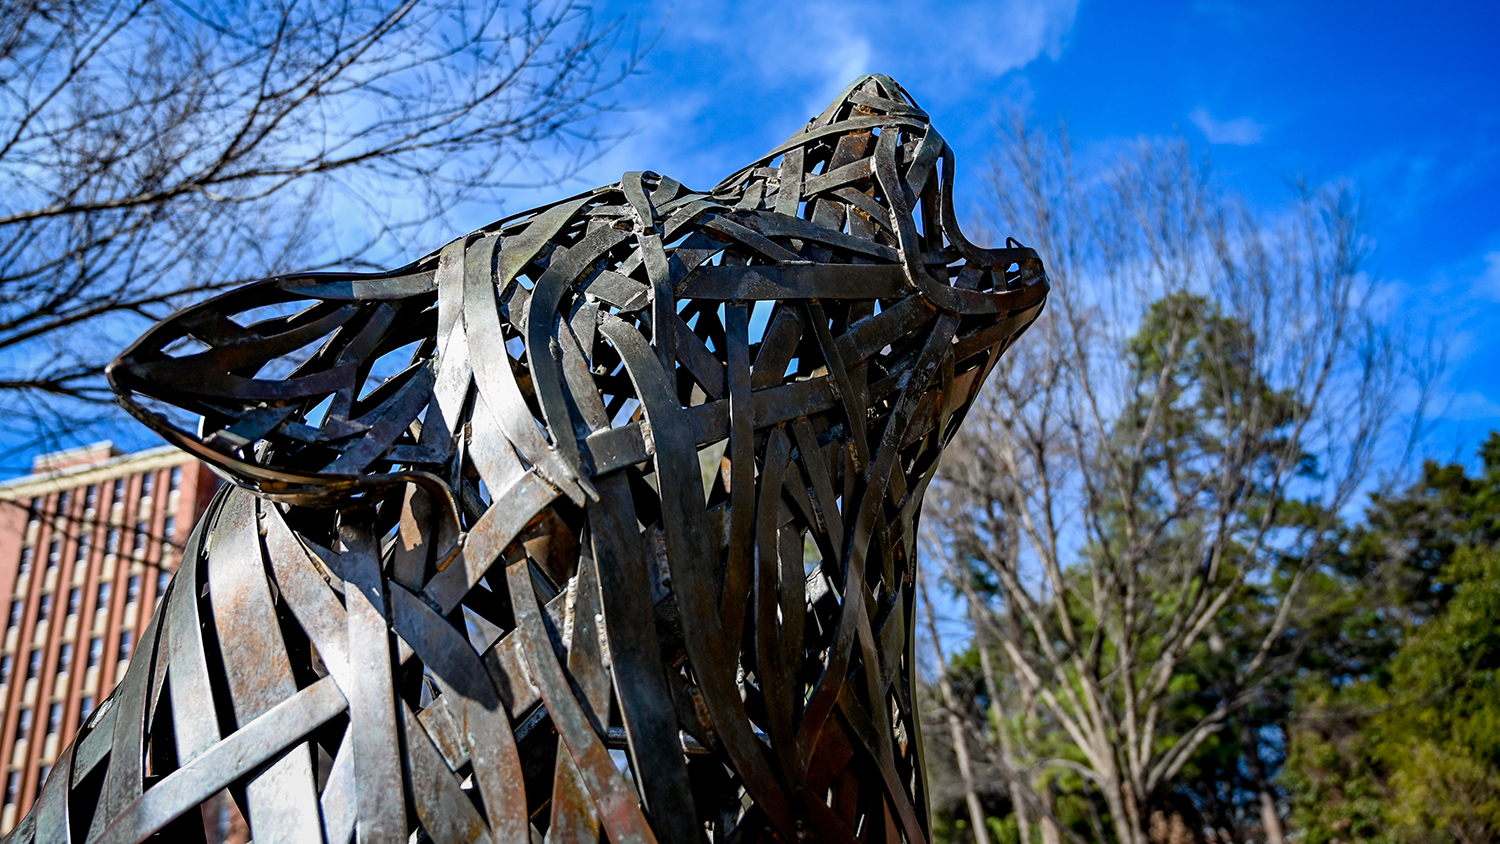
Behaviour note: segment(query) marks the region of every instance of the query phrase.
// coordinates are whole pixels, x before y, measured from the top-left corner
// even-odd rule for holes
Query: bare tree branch
[[[211,4],[195,0],[21,0],[0,11],[0,178],[10,187],[0,199],[0,403],[16,431],[26,425],[44,436],[58,417],[98,417],[102,363],[141,326],[197,298],[280,271],[380,264],[456,225],[451,215],[468,202],[496,202],[508,183],[562,180],[606,138],[598,130],[608,88],[632,72],[639,56],[621,22],[601,20],[574,0],[527,0],[513,7],[470,0],[251,0]]]
[[[1002,226],[1047,255],[1057,290],[1028,340],[1003,359],[948,452],[931,490],[924,545],[950,585],[970,604],[976,647],[992,648],[1010,676],[987,692],[1032,715],[1004,753],[993,733],[978,732],[968,751],[1005,759],[1002,769],[1072,770],[1097,787],[1118,841],[1146,844],[1152,813],[1163,811],[1181,773],[1202,747],[1287,677],[1309,607],[1301,595],[1310,574],[1328,561],[1340,514],[1366,485],[1407,369],[1390,329],[1370,310],[1363,265],[1369,250],[1355,201],[1343,187],[1298,188],[1286,215],[1260,217],[1214,186],[1182,142],[1144,144],[1101,172],[1076,173],[1065,136],[1047,136],[1017,121],[996,156],[994,204]]]

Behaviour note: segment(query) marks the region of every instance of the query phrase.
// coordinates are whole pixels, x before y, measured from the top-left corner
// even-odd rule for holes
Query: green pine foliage
[[[1406,489],[1373,494],[1360,517],[1345,524],[1314,498],[1259,482],[1263,473],[1247,466],[1240,517],[1249,525],[1268,513],[1275,531],[1299,532],[1306,544],[1263,542],[1261,576],[1246,582],[1174,673],[1159,724],[1159,746],[1199,721],[1223,700],[1240,692],[1235,669],[1251,659],[1297,571],[1305,578],[1292,600],[1295,623],[1271,654],[1285,668],[1194,751],[1166,794],[1153,796],[1153,806],[1173,807],[1203,841],[1223,840],[1220,830],[1239,829],[1247,842],[1260,842],[1255,784],[1246,762],[1255,753],[1274,780],[1278,814],[1295,844],[1500,844],[1500,436],[1498,431],[1479,449],[1479,472],[1458,464],[1425,463],[1418,481]],[[1245,429],[1224,415],[1252,405],[1261,416],[1256,435],[1279,443],[1302,408],[1232,359],[1255,339],[1207,298],[1178,293],[1152,304],[1126,351],[1141,390],[1120,408],[1113,435],[1128,440],[1149,432],[1124,494],[1108,489],[1096,503],[1103,524],[1063,575],[1072,588],[1064,600],[1089,602],[1088,560],[1127,551],[1127,507],[1154,512],[1178,505],[1164,491],[1186,485],[1232,448],[1255,452],[1232,437]],[[993,724],[977,655],[973,647],[954,653],[947,669],[981,744],[995,745],[1000,729],[1026,751],[1019,763],[1046,757],[1084,766],[1087,761],[1056,726],[1041,715],[1025,716],[1011,684],[1002,681],[1006,722]],[[1035,776],[1034,787],[1047,798],[1066,839],[1119,841],[1099,791],[1068,767],[1053,765]],[[1202,523],[1183,517],[1156,536],[1153,553],[1142,555],[1140,603],[1151,617],[1169,615],[1178,596],[1154,566],[1191,544]],[[990,842],[1021,842],[1010,796],[998,776],[980,788]],[[967,843],[976,839],[960,799],[934,806],[935,840]],[[1074,613],[1083,639],[1103,643],[1093,657],[1107,669],[1119,658],[1110,635],[1094,635],[1119,619],[1093,616],[1081,604]],[[972,565],[970,590],[991,601],[1002,589],[985,568]],[[1251,544],[1237,538],[1226,547],[1223,577],[1234,577]],[[1149,635],[1137,644],[1147,664],[1159,654],[1159,643]],[[1309,455],[1295,473],[1315,483],[1321,469]],[[1169,400],[1151,403],[1160,390]]]
[[[1281,774],[1300,841],[1312,844],[1421,844],[1444,842],[1475,844],[1500,840],[1500,579],[1500,436],[1493,433],[1481,451],[1482,473],[1472,478],[1462,466],[1426,464],[1421,482],[1399,496],[1374,499],[1364,526],[1352,532],[1342,575],[1355,585],[1334,637],[1297,693],[1300,705],[1291,729],[1288,760]]]

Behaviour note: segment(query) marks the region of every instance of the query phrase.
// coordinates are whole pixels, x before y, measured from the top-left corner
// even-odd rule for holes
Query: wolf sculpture
[[[909,94],[887,76],[865,76],[785,143],[704,193],[650,172],[487,226],[389,274],[292,274],[250,284],[161,321],[110,366],[111,385],[140,420],[230,479],[192,535],[175,576],[119,687],[87,720],[10,841],[130,844],[146,839],[203,840],[199,804],[226,790],[243,810],[254,842],[576,842],[928,841],[928,806],[914,688],[915,538],[923,492],[951,435],[998,358],[1040,313],[1048,288],[1039,256],[1026,248],[978,249],[963,238],[953,214],[954,155]]]

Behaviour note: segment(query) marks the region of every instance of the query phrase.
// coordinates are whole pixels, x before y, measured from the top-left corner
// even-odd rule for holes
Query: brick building
[[[30,807],[59,752],[70,742],[78,726],[121,677],[178,560],[184,541],[220,483],[204,464],[170,446],[123,455],[108,442],[36,458],[31,475],[0,483],[0,600],[0,612],[8,612],[0,656],[0,785],[3,789],[0,833],[11,831]]]

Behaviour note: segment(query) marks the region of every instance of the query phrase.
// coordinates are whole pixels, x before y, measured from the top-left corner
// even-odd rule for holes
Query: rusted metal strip
[[[538,607],[527,562],[522,561],[509,566],[507,573],[516,621],[526,662],[546,702],[548,712],[594,803],[600,820],[613,841],[623,844],[653,844],[657,840],[602,743],[576,699],[551,649]]]
[[[207,564],[214,623],[236,721],[241,729],[299,691],[268,588],[255,499],[243,492],[226,497],[216,529],[215,546]],[[284,755],[251,780],[245,789],[249,823],[256,840],[291,841],[314,841],[322,835],[310,752],[300,749]]]
[[[614,475],[597,479],[600,501],[590,513],[591,562],[596,566],[598,587],[613,682],[628,742],[632,767],[642,788],[645,807],[661,839],[679,844],[696,840],[696,817],[686,765],[677,745],[678,728],[660,657],[659,636],[653,614],[649,575],[629,486],[624,476]]]
[[[735,664],[716,628],[718,599],[710,563],[716,556],[707,545],[711,538],[704,525],[703,500],[693,482],[697,473],[696,451],[683,446],[693,441],[678,403],[659,369],[645,365],[646,350],[639,336],[617,319],[605,318],[599,328],[624,360],[648,419],[664,446],[657,449],[655,459],[668,554],[686,646],[698,684],[705,692],[704,702],[714,728],[746,786],[776,825],[786,831],[793,828],[785,798],[777,789],[762,746],[753,740],[731,672]]]
[[[356,823],[356,805],[357,799],[355,794],[353,752],[347,748],[341,748],[334,760],[329,772],[327,781],[319,798],[322,812],[324,839],[329,844],[348,844]]]
[[[761,300],[867,298],[893,298],[902,296],[907,285],[905,271],[899,265],[803,265],[738,267],[702,266],[678,286],[678,297],[715,300]]]
[[[441,690],[447,711],[456,721],[473,767],[475,781],[484,802],[492,831],[499,841],[517,840],[526,835],[527,799],[521,784],[521,764],[511,728],[511,713],[507,711],[484,666],[463,636],[414,595],[397,585],[391,589],[392,624],[397,632],[416,652]]]
[[[361,842],[400,844],[407,836],[404,802],[390,799],[402,789],[397,726],[391,702],[395,699],[389,636],[386,623],[388,592],[401,588],[383,580],[374,544],[373,512],[367,508],[344,512],[339,533],[345,549],[342,562],[349,668],[347,676],[352,686],[349,702],[349,726],[344,742],[348,744],[355,770],[356,827]]]
[[[189,764],[166,776],[121,811],[112,823],[96,837],[90,836],[89,844],[138,844],[188,810],[192,809],[241,777],[260,766],[345,710],[346,702],[331,678],[325,678],[298,692],[240,728]],[[321,823],[314,818],[315,826],[307,831],[321,838]]]

